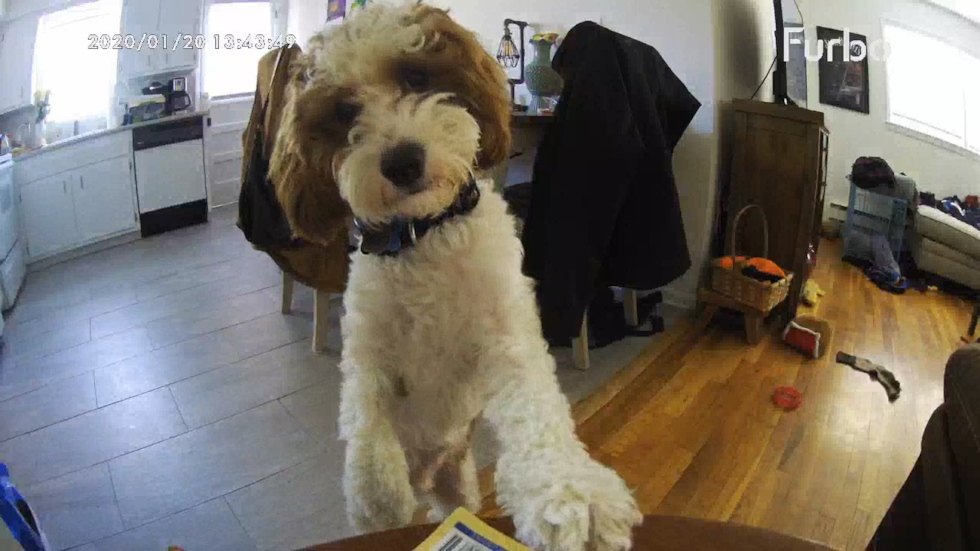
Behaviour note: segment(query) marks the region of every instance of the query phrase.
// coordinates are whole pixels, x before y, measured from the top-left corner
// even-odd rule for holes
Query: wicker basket
[[[733,258],[733,269],[728,269],[717,266],[712,267],[712,290],[758,310],[764,312],[768,312],[783,301],[788,295],[793,276],[792,272],[786,272],[786,278],[776,283],[764,282],[745,276],[741,273],[744,262],[734,263],[734,259],[738,256],[735,252],[735,243],[739,222],[744,213],[751,209],[758,209],[763,221],[763,256],[768,257],[768,223],[763,209],[758,205],[753,205],[744,206],[734,217],[727,239],[727,253]]]

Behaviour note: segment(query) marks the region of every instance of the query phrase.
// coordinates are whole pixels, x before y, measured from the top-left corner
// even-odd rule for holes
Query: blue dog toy
[[[21,545],[25,551],[45,551],[49,548],[45,537],[39,526],[36,516],[26,501],[19,493],[10,480],[6,465],[0,462],[0,516],[10,530],[13,536]]]

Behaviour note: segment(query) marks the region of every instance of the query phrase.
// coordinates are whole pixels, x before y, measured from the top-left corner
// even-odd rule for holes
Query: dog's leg
[[[340,424],[341,438],[347,442],[343,484],[349,520],[352,526],[361,533],[401,527],[410,523],[417,504],[409,479],[408,467],[404,450],[395,432],[388,414],[383,405],[387,394],[382,387],[383,378],[378,373],[360,368],[342,368],[345,376],[341,387]]]
[[[478,512],[480,505],[480,500],[476,464],[471,450],[468,446],[465,451],[447,460],[435,476],[430,505],[429,520],[433,522],[439,522],[446,518],[458,507],[463,507],[474,513]]]
[[[643,521],[635,500],[623,481],[613,470],[591,459],[576,436],[568,402],[560,390],[554,371],[554,361],[546,351],[520,351],[520,347],[508,348],[499,358],[501,375],[505,382],[488,402],[483,414],[495,429],[501,448],[495,475],[498,503],[513,517],[518,537],[531,546],[567,551],[578,551],[589,548],[605,551],[630,549],[633,527]]]

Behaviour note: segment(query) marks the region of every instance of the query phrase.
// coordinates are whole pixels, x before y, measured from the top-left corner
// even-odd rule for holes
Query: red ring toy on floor
[[[777,387],[772,394],[772,400],[775,405],[785,410],[789,411],[797,409],[801,404],[802,398],[801,393],[794,388],[790,387]]]

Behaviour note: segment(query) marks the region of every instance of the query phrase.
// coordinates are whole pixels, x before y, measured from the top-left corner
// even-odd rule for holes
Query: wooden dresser
[[[732,105],[734,117],[733,155],[725,221],[730,225],[735,214],[746,204],[760,204],[765,211],[769,229],[769,258],[783,268],[796,273],[787,302],[789,316],[795,316],[802,288],[809,276],[808,249],[818,250],[826,186],[826,172],[829,132],[824,126],[824,116],[821,112],[755,101],[735,100]],[[758,215],[746,212],[737,239],[739,252],[754,255],[763,255],[761,221]]]

